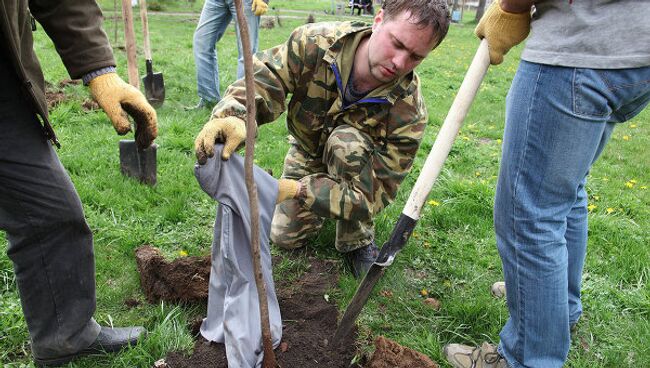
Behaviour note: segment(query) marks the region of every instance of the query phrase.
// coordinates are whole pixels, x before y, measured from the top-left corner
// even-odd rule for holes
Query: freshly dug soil
[[[315,259],[310,259],[311,266],[300,278],[289,283],[276,282],[276,291],[278,295],[284,325],[282,342],[275,352],[279,366],[285,368],[319,367],[336,368],[361,367],[355,364],[350,364],[356,353],[354,342],[356,335],[356,330],[336,348],[330,347],[330,340],[337,326],[337,307],[333,301],[328,302],[325,297],[328,290],[336,286],[338,275],[335,262]],[[209,343],[200,336],[190,357],[179,353],[169,353],[165,361],[169,368],[227,368],[224,344]]]
[[[148,302],[156,303],[160,300],[171,302],[193,302],[206,301],[208,294],[208,286],[211,264],[210,257],[183,257],[170,262],[165,260],[159,249],[146,245],[137,248],[135,252],[138,270],[140,275],[141,286]]]
[[[409,348],[404,347],[393,341],[382,336],[375,338],[375,345],[376,349],[366,368],[438,368],[438,365],[425,355]]]

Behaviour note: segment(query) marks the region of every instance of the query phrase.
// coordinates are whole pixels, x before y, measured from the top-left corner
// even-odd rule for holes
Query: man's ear
[[[384,14],[383,9],[380,9],[376,14],[373,21],[372,30],[375,31],[378,26],[383,22],[384,18]]]

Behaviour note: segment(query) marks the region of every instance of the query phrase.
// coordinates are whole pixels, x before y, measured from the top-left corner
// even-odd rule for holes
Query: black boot
[[[135,345],[138,341],[138,339],[146,335],[146,331],[143,327],[139,327],[111,328],[102,326],[99,334],[94,342],[88,347],[76,353],[60,357],[42,359],[33,357],[37,367],[57,367],[65,364],[79,357],[90,355],[109,353],[118,351],[126,347]]]
[[[360,278],[364,276],[368,271],[372,265],[379,254],[379,250],[373,241],[372,243],[366,246],[357,249],[350,252],[346,253],[346,256],[350,265],[355,278]]]

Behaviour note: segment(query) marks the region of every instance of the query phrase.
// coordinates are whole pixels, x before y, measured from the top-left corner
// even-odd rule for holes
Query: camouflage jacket
[[[419,77],[413,72],[391,83],[375,89],[362,99],[348,106],[343,106],[343,95],[351,70],[357,46],[362,39],[372,32],[367,24],[359,22],[310,23],[293,31],[287,42],[257,54],[254,58],[256,119],[258,125],[274,121],[286,110],[288,130],[302,149],[316,159],[322,156],[328,136],[335,127],[345,124],[356,128],[372,137],[376,146],[373,159],[374,174],[372,187],[374,192],[360,196],[356,193],[346,198],[346,193],[335,180],[327,175],[313,175],[301,179],[304,190],[301,194],[303,205],[322,217],[360,220],[369,219],[394,200],[399,185],[410,169],[423,135],[428,116],[420,89]],[[213,117],[238,116],[245,120],[245,86],[243,78],[231,85],[213,111]],[[287,107],[286,100],[288,94],[292,94]]]

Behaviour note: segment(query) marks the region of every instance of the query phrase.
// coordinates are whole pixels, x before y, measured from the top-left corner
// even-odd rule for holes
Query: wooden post
[[[122,0],[122,12],[125,25],[125,45],[127,57],[128,83],[139,89],[139,78],[136,57],[137,49],[136,51],[135,36],[133,22],[133,17],[131,5],[131,0]]]

